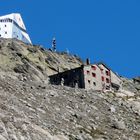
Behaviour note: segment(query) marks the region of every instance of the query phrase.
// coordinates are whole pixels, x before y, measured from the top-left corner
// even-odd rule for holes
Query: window
[[[90,84],[90,80],[88,80],[89,85]]]
[[[109,76],[110,76],[110,72],[108,71],[106,71],[106,75]]]
[[[96,74],[94,73],[92,73],[92,77],[96,77]]]
[[[91,66],[92,68],[92,70],[96,70],[96,66]]]
[[[103,76],[101,77],[102,81],[104,81],[104,77]]]
[[[102,74],[103,74],[103,69],[100,69]]]
[[[1,38],[1,33],[0,36]]]
[[[93,82],[93,85],[96,86],[96,82]]]
[[[7,32],[4,33],[7,34]]]
[[[4,26],[7,27],[7,25]]]
[[[87,74],[89,75],[90,73],[91,72],[87,70]]]
[[[106,83],[109,83],[110,82],[108,78],[106,78]]]

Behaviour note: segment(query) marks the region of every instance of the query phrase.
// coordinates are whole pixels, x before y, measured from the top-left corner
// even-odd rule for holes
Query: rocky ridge
[[[11,72],[11,75],[15,74],[15,73],[20,76],[22,76],[28,78],[28,80],[37,80],[42,81],[46,79],[48,75],[50,75],[67,70],[78,67],[82,64],[82,62],[79,57],[72,55],[70,55],[65,52],[54,52],[48,49],[44,49],[43,47],[34,45],[28,45],[22,42],[15,39],[2,39],[1,37],[0,42],[0,69],[6,72]]]

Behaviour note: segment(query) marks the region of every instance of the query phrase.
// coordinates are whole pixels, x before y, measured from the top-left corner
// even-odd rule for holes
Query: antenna
[[[90,59],[88,57],[86,60],[86,65],[90,65]]]

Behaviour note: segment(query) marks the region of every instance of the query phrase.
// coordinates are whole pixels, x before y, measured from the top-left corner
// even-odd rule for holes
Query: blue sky
[[[21,13],[22,17],[24,21],[28,32],[30,36],[33,43],[42,45],[47,48],[51,48],[51,41],[54,36],[56,37],[57,45],[58,50],[66,51],[68,49],[71,53],[79,55],[84,61],[89,56],[92,62],[103,61],[116,72],[123,76],[125,76],[129,78],[137,76],[140,76],[140,0],[68,0],[70,1],[62,0],[10,0],[2,0],[0,3],[0,15],[2,15],[17,12]]]

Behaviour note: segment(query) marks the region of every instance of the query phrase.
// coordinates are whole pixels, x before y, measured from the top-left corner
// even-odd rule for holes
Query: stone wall
[[[63,85],[73,87],[79,86],[77,87],[81,88],[85,88],[83,72],[83,67],[81,67],[74,69],[70,70],[60,73],[50,76],[50,83],[52,84],[59,85]]]
[[[101,77],[101,73],[100,68],[96,65],[88,65],[84,67],[84,73],[85,87],[87,89],[102,90]]]
[[[102,81],[102,85],[104,89],[110,89],[111,85],[111,80],[110,73],[110,69],[109,69],[102,64],[99,64],[99,66],[101,69],[101,76],[105,77],[104,78],[104,81]],[[106,81],[110,80],[109,81],[109,82]],[[107,75],[107,73],[108,73],[108,74]]]

